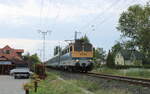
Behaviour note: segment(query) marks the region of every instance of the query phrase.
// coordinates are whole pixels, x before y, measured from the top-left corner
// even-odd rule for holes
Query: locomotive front
[[[76,70],[79,70],[83,72],[91,71],[93,67],[93,62],[94,64],[93,59],[93,47],[91,43],[82,41],[80,40],[76,40],[74,44],[73,46],[72,44],[72,50],[73,48],[72,55],[72,60],[74,60]]]

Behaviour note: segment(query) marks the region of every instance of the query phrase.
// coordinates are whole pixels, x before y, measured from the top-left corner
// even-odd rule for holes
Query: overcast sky
[[[2,47],[6,45],[10,45],[14,48],[21,48],[25,49],[25,52],[36,53],[40,56],[41,51],[42,47],[42,35],[36,31],[39,30],[46,31],[48,30],[53,32],[49,34],[48,34],[46,38],[47,39],[46,52],[46,59],[50,58],[53,54],[53,50],[54,46],[59,44],[59,43],[64,46],[66,43],[63,42],[63,40],[69,40],[74,38],[74,31],[78,31],[82,33],[77,36],[80,37],[86,34],[90,39],[92,44],[96,47],[101,47],[107,50],[111,48],[114,45],[115,41],[119,40],[120,36],[120,34],[116,29],[116,28],[120,14],[127,9],[130,5],[139,4],[146,4],[146,0],[0,0],[0,47]]]

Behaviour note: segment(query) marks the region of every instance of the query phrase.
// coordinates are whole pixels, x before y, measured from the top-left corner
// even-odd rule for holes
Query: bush
[[[107,57],[106,62],[107,67],[111,68],[115,68],[114,55],[110,52],[109,52]]]

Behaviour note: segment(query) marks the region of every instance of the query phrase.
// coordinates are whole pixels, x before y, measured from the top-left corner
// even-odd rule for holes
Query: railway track
[[[133,84],[141,85],[146,87],[150,87],[150,79],[137,78],[122,76],[117,76],[105,74],[95,73],[90,72],[86,74],[86,75],[94,77],[107,79],[110,80],[114,80],[127,82]]]
[[[150,87],[150,79],[138,78],[123,76],[117,76],[108,74],[104,74],[98,73],[89,72],[87,73],[79,73],[79,74],[93,77],[102,78],[109,80],[113,80],[127,82],[131,84],[145,86],[146,87]],[[62,71],[66,73],[72,73],[70,72]],[[52,69],[55,70],[57,69]],[[74,75],[74,72],[73,73]],[[76,75],[76,72],[75,73]]]

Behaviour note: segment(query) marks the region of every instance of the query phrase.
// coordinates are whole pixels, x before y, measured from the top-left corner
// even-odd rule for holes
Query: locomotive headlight
[[[92,62],[92,60],[88,60],[91,62]]]
[[[77,62],[79,62],[78,58],[76,61]]]

